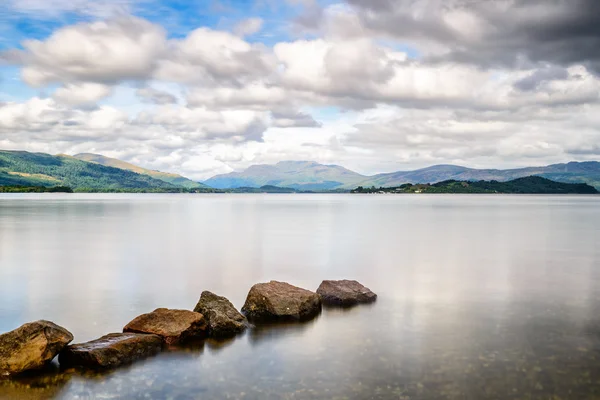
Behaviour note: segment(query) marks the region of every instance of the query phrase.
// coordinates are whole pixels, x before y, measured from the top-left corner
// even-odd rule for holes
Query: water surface
[[[380,295],[376,304],[346,310],[326,309],[314,322],[257,328],[229,342],[210,342],[169,352],[111,373],[98,375],[55,370],[0,384],[1,399],[222,399],[587,399],[600,398],[600,196],[379,195],[41,195],[0,195],[0,332],[11,330],[30,320],[49,319],[72,331],[76,342],[89,341],[110,332],[119,332],[133,317],[160,307],[192,309],[204,289],[226,296],[240,309],[251,285],[276,278],[314,291],[323,279],[357,279]]]

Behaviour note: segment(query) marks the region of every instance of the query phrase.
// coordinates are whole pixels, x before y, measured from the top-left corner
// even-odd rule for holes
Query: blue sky
[[[593,32],[596,22],[584,11],[592,6],[589,0],[526,3],[518,7],[509,0],[486,2],[455,0],[382,2],[348,0],[5,0],[0,5],[0,148],[59,153],[97,152],[150,168],[178,172],[199,180],[259,163],[309,159],[329,164],[341,164],[365,174],[445,164],[459,164],[476,167],[511,167],[600,158],[599,56],[592,51],[578,52],[578,43],[591,43],[590,49],[600,48],[600,34],[580,38],[581,32]],[[566,29],[574,22],[587,29]],[[553,37],[567,45],[556,47]]]
[[[267,0],[261,1],[245,0],[140,0],[130,2],[114,3],[114,13],[124,11],[156,23],[166,28],[170,37],[181,37],[197,27],[204,26],[216,29],[229,29],[240,21],[252,17],[259,17],[265,21],[265,31],[260,33],[259,38],[249,38],[253,40],[259,40],[268,44],[283,40],[288,40],[294,36],[293,29],[290,23],[307,7],[299,1],[296,3],[283,1]],[[27,0],[24,7],[13,7],[17,0],[8,0],[8,3],[0,4],[0,18],[3,35],[0,41],[0,47],[5,49],[19,47],[22,40],[43,39],[59,28],[81,22],[96,20],[98,13],[79,7],[75,8],[55,6],[50,2],[45,6],[27,7]],[[325,6],[335,2],[322,0],[318,4]],[[35,3],[44,4],[40,1]]]

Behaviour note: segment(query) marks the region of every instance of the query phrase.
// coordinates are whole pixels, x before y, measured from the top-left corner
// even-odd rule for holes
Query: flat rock
[[[262,283],[254,285],[249,292],[242,311],[249,319],[256,320],[274,321],[279,320],[307,320],[313,318],[321,312],[321,299],[317,294],[308,290],[293,286],[287,283],[275,281],[267,283]]]
[[[154,334],[163,338],[164,342],[168,345],[173,345],[206,337],[207,323],[203,315],[200,313],[187,310],[176,310],[160,308],[150,313],[144,314],[137,317],[124,327],[123,332],[150,334]]]
[[[48,363],[73,340],[73,335],[65,329],[49,321],[40,320],[35,322],[28,323],[10,332],[0,335],[0,376],[7,376],[20,373],[28,370],[41,368]]]
[[[367,288],[355,280],[324,280],[316,291],[321,296],[323,303],[327,305],[348,306],[365,303],[369,303],[373,302],[377,299],[377,295]]]
[[[134,361],[157,354],[162,348],[163,340],[159,335],[128,333],[112,333],[104,336],[100,338],[86,343],[71,345],[64,349],[59,355],[59,361],[61,366],[72,367],[81,367],[93,369],[108,369],[131,363]]]
[[[233,305],[227,298],[220,296],[208,291],[204,291],[201,296],[194,310],[195,312],[200,313],[205,316],[208,326],[209,336],[217,338],[231,337],[245,330],[247,325],[246,319]]]

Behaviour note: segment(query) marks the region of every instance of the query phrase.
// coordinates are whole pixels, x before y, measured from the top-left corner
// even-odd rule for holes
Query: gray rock
[[[162,348],[163,340],[159,335],[128,333],[112,333],[90,342],[68,346],[59,355],[59,361],[62,366],[72,367],[73,366],[95,369],[108,369],[131,363],[136,360],[157,354]]]
[[[321,296],[323,303],[327,305],[348,306],[364,303],[369,303],[373,302],[377,299],[377,295],[367,288],[355,280],[324,280],[316,291]]]
[[[49,321],[40,320],[35,322],[25,324],[18,328],[10,332],[0,335],[0,376],[7,376],[17,374],[28,370],[41,368],[48,363],[73,340],[73,335],[65,329]]]
[[[163,308],[159,308],[152,312],[138,316],[124,327],[123,332],[150,334],[161,336],[167,345],[176,345],[187,341],[201,339],[207,336],[207,324],[204,316],[200,313],[187,310],[174,310]]]
[[[261,321],[294,320],[305,320],[312,319],[320,313],[321,309],[321,298],[315,293],[283,282],[271,281],[272,282],[256,284],[252,287],[243,306],[242,311],[249,319]]]
[[[201,296],[194,310],[194,311],[204,315],[208,322],[208,326],[209,336],[219,338],[231,337],[245,330],[247,325],[246,319],[233,305],[227,298],[215,294],[208,291],[204,291]]]

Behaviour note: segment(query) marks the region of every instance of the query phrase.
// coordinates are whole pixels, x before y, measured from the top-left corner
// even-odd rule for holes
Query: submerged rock
[[[249,319],[270,321],[277,320],[307,320],[313,318],[321,312],[321,299],[317,294],[308,290],[293,286],[287,283],[275,281],[267,283],[262,283],[254,285],[249,292],[242,311]]]
[[[208,330],[211,337],[219,338],[230,337],[245,330],[246,328],[246,319],[233,305],[227,298],[220,296],[208,291],[204,291],[201,296],[194,310],[196,312],[204,315],[208,323]]]
[[[164,308],[160,308],[150,313],[144,314],[137,317],[124,327],[123,332],[154,334],[163,338],[164,342],[168,345],[173,345],[206,337],[207,324],[205,318],[201,313],[184,310],[173,310]]]
[[[18,328],[10,332],[0,335],[0,376],[7,376],[20,373],[28,370],[41,368],[48,363],[66,346],[73,340],[73,335],[65,329],[49,321],[40,320],[35,322],[25,324]]]
[[[73,367],[71,366],[83,367],[93,369],[105,369],[114,368],[134,361],[143,358],[154,355],[161,351],[163,341],[161,337],[157,335],[130,333],[112,333],[95,340],[85,343],[72,345],[63,350],[59,355],[59,361],[62,366]]]
[[[377,299],[377,295],[367,288],[355,280],[324,280],[316,291],[321,296],[323,303],[327,305],[350,306],[363,303],[369,303],[373,302]]]

